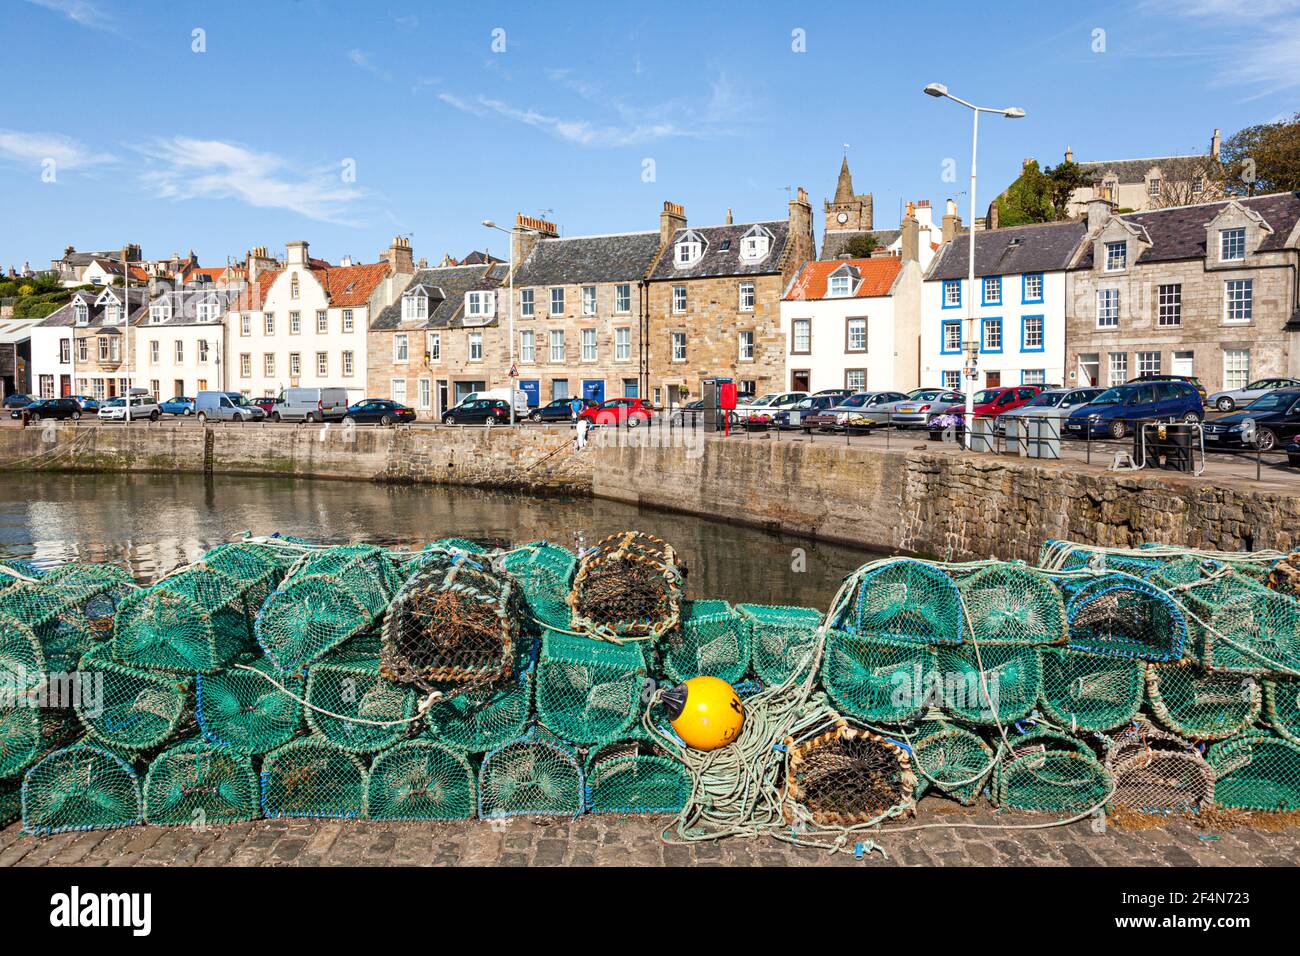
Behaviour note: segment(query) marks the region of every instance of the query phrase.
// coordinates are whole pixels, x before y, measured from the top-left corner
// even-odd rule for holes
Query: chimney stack
[[[542,238],[557,238],[559,228],[551,222],[538,218],[525,216],[521,213],[516,214],[516,227],[512,232],[512,257],[515,269],[519,267],[527,258],[538,240]]]
[[[904,262],[920,262],[920,224],[915,215],[915,204],[908,202],[907,210],[901,222],[901,256]]]
[[[286,243],[287,263],[290,266],[307,266],[308,262],[308,242],[299,240]]]
[[[796,190],[794,199],[789,202],[789,242],[795,243],[793,261],[801,263],[815,258],[815,245],[812,222],[812,209],[805,187],[799,186]]]
[[[999,226],[999,206],[996,199],[990,204],[986,228],[996,230]]]
[[[733,218],[732,211],[731,207],[728,207],[726,215],[726,224],[729,225],[733,224]]]
[[[961,230],[962,223],[961,218],[957,211],[957,203],[950,198],[946,204],[946,210],[942,222],[942,242],[946,244],[952,241]]]
[[[1220,128],[1215,128],[1213,132],[1210,153],[1211,158],[1216,161],[1220,161],[1221,145]]]
[[[682,205],[669,201],[665,201],[661,212],[659,229],[661,246],[671,242],[676,232],[687,227],[687,219]]]
[[[380,255],[380,260],[388,262],[390,275],[413,274],[415,270],[413,256],[409,240],[401,236],[396,236],[387,250]]]
[[[1114,203],[1105,199],[1095,198],[1088,201],[1087,206],[1087,226],[1089,235],[1094,234],[1100,230],[1111,216],[1115,207]]]
[[[929,200],[921,200],[916,203],[915,215],[921,227],[928,230],[933,229],[933,214],[930,202]]]

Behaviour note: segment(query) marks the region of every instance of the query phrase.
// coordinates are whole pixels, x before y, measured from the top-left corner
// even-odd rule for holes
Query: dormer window
[[[121,320],[121,305],[114,301],[106,305],[104,317],[105,324],[119,324]]]
[[[89,323],[89,310],[84,301],[77,301],[74,306],[74,318],[76,326],[87,326]]]
[[[694,265],[703,255],[705,243],[701,235],[693,231],[686,231],[675,245],[674,263],[679,267]]]
[[[1246,231],[1244,227],[1225,229],[1220,231],[1220,261],[1237,261],[1244,260],[1246,255]]]
[[[831,297],[848,297],[851,293],[851,278],[847,275],[836,275],[831,277],[830,282],[830,289],[829,293]]]
[[[215,321],[218,317],[219,311],[219,304],[214,301],[204,301],[197,304],[196,313],[198,321],[203,322]]]
[[[771,234],[761,226],[753,226],[741,239],[740,255],[743,260],[752,262],[760,260],[768,255],[771,247]]]
[[[1118,241],[1116,242],[1106,242],[1105,247],[1105,272],[1122,271],[1127,268],[1127,241]]]
[[[860,279],[860,270],[853,266],[844,263],[830,274],[828,284],[828,297],[833,298],[852,296],[857,289]]]
[[[150,324],[160,324],[166,321],[169,316],[170,310],[166,303],[159,303],[150,306]]]
[[[495,293],[491,291],[473,291],[466,294],[466,317],[471,318],[486,319],[495,315]]]
[[[428,298],[421,292],[404,295],[402,305],[402,321],[419,321],[426,320],[428,316]]]

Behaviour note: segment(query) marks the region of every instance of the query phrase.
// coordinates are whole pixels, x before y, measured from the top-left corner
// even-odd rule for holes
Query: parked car
[[[889,415],[886,409],[907,397],[904,393],[893,391],[864,391],[852,394],[804,422],[814,427],[829,430],[838,430],[848,427],[869,427],[886,423]]]
[[[83,412],[92,414],[98,412],[101,402],[92,396],[82,395],[70,396],[78,402]]]
[[[576,421],[581,410],[599,405],[594,400],[580,397],[556,398],[547,404],[530,410],[527,417],[531,422],[561,422]]]
[[[309,423],[318,422],[341,421],[346,414],[349,406],[346,389],[338,387],[285,389],[278,397],[270,415],[271,421],[304,421]]]
[[[1203,425],[1203,432],[1207,449],[1213,447],[1258,447],[1261,451],[1268,452],[1300,435],[1300,385],[1289,388],[1276,388],[1267,392],[1243,409]],[[1253,441],[1247,442],[1245,436],[1253,433]],[[1253,422],[1253,428],[1246,423]]]
[[[470,399],[442,413],[442,423],[450,425],[483,424],[507,424],[510,420],[510,406],[504,399]]]
[[[776,411],[788,408],[804,398],[809,397],[807,392],[795,391],[791,392],[775,392],[767,393],[748,403],[743,404],[739,402],[735,410],[742,418],[753,412],[757,412],[770,415]]]
[[[964,404],[965,396],[961,391],[938,388],[919,388],[911,391],[904,399],[895,401],[882,407],[881,411],[888,411],[889,421],[896,427],[902,429],[925,426],[932,411],[939,408],[945,408],[954,404]]]
[[[3,407],[9,409],[21,408],[29,405],[33,401],[32,397],[26,394],[15,393],[5,397],[3,403]]]
[[[1015,420],[1026,418],[1055,419],[1058,438],[1064,420],[1072,411],[1098,397],[1106,389],[1091,386],[1079,388],[1061,388],[1047,389],[1022,406],[1000,414],[995,421],[995,432],[1000,436],[1006,436],[1008,426]]]
[[[833,407],[842,399],[839,395],[824,394],[810,396],[799,401],[790,408],[777,410],[772,413],[772,420],[778,429],[793,428],[801,428],[808,431],[817,426],[811,425],[806,417],[815,417]]]
[[[481,399],[500,399],[506,401],[510,400],[511,391],[510,387],[500,387],[481,391],[471,392],[464,396],[460,404]],[[528,401],[528,393],[521,389],[514,389],[515,415],[517,420],[528,416],[531,410]]]
[[[1289,378],[1268,378],[1249,383],[1244,388],[1220,391],[1208,396],[1207,405],[1214,407],[1222,412],[1230,412],[1242,406],[1248,405],[1267,393],[1275,389],[1300,387],[1300,380]]]
[[[193,414],[195,409],[195,398],[177,396],[159,404],[161,411],[167,414],[178,416],[189,416]]]
[[[1205,388],[1198,378],[1190,376],[1156,373],[1144,373],[1130,380],[1125,384],[1139,384],[1148,382],[1171,381],[1185,382],[1195,387],[1204,406],[1207,402],[1208,396]]]
[[[366,399],[348,407],[343,423],[393,425],[399,423],[408,423],[416,421],[417,415],[414,409],[388,399]]]
[[[670,425],[679,426],[684,424],[693,426],[702,422],[704,418],[704,407],[705,403],[703,399],[690,402],[672,412],[669,417]]]
[[[854,394],[856,390],[849,388],[834,388],[830,389],[824,389],[813,393],[813,397],[830,396],[839,399],[847,398]]]
[[[263,421],[267,417],[263,409],[252,403],[249,399],[238,392],[202,391],[196,397],[196,418],[201,423],[205,423],[210,419],[218,421],[230,421],[238,423]]]
[[[153,397],[149,395],[131,395],[130,399],[129,412],[132,421],[145,420],[158,421],[161,416],[161,410]],[[100,421],[126,421],[128,409],[125,397],[118,397],[108,400],[97,412]]]
[[[1289,465],[1293,467],[1300,467],[1300,440],[1294,439],[1287,443],[1285,450],[1287,455]]]
[[[26,415],[29,421],[36,422],[47,419],[64,420],[79,420],[82,416],[83,412],[79,403],[74,398],[53,398],[51,399],[38,399],[23,407],[13,409],[10,414],[11,418],[18,419]]]
[[[264,396],[259,398],[255,398],[251,400],[251,404],[259,408],[268,416],[272,413],[277,400],[277,396]]]
[[[584,408],[579,417],[601,425],[625,425],[630,428],[643,424],[648,424],[652,421],[654,409],[646,400],[639,398],[628,398],[608,399],[599,406]]]
[[[1062,437],[1108,437],[1116,440],[1125,438],[1142,421],[1168,421],[1199,422],[1203,417],[1203,407],[1200,395],[1192,384],[1184,381],[1163,380],[1127,384],[1107,389],[1088,404],[1073,411],[1065,421]]]
[[[976,418],[996,417],[1028,403],[1042,391],[1042,387],[1035,385],[985,388],[973,396],[973,413]],[[965,428],[965,399],[960,402],[945,406],[933,405],[927,424],[933,439],[951,424],[960,432]]]

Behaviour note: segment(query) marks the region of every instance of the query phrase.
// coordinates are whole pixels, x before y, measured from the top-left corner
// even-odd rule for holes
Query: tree
[[[1079,165],[1071,161],[1065,161],[1055,167],[1040,169],[1036,161],[1030,160],[1025,164],[1019,177],[997,201],[1000,227],[1065,220],[1068,216],[1070,198],[1074,191],[1088,184],[1088,176]]]
[[[1228,139],[1222,148],[1222,159],[1227,171],[1227,191],[1233,195],[1247,195],[1300,190],[1300,112],[1289,120],[1251,126],[1241,130]]]
[[[1070,200],[1075,191],[1089,184],[1091,179],[1081,166],[1070,160],[1066,160],[1054,167],[1048,167],[1044,172],[1049,184],[1048,189],[1055,220],[1063,220],[1068,217]]]
[[[874,251],[880,247],[879,239],[872,233],[868,232],[854,235],[845,243],[844,252],[853,258],[869,258]]]

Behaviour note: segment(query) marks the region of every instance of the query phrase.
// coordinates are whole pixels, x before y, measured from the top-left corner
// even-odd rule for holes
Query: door
[[[1183,351],[1181,352],[1174,352],[1171,365],[1171,374],[1175,375],[1190,376],[1194,375],[1194,353],[1189,351]]]
[[[176,379],[174,382],[174,395],[179,396],[177,397],[185,396],[185,384],[183,379]]]
[[[1099,385],[1099,354],[1080,354],[1078,361],[1078,379],[1080,385],[1094,387]]]
[[[540,404],[540,380],[530,379],[520,379],[517,387],[526,394],[527,400],[528,408],[537,408]]]
[[[810,384],[810,371],[806,370],[792,370],[791,375],[791,390],[798,392],[807,392],[811,391]]]
[[[985,373],[986,375],[985,386],[990,388],[1001,387],[1001,376],[1000,371],[989,371]]]
[[[70,397],[72,393],[72,380],[70,375],[60,375],[60,397]]]
[[[449,384],[447,380],[443,379],[439,379],[437,383],[437,406],[435,410],[435,416],[439,416],[449,408]]]
[[[605,399],[605,385],[604,380],[584,380],[582,384],[582,396],[598,403],[602,403]]]

